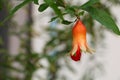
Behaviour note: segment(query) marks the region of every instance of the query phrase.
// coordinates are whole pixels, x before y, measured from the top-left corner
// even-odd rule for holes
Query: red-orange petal
[[[72,60],[77,61],[79,61],[81,57],[81,51],[79,47],[78,48],[75,54],[74,55],[70,54],[70,55],[72,59]]]

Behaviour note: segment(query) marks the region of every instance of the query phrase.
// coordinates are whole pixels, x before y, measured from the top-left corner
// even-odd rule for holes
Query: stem
[[[31,2],[28,6],[28,15],[27,28],[28,26],[27,30],[27,34],[26,47],[26,54],[27,52],[26,61],[27,61],[26,64],[26,71],[25,80],[31,80],[32,75],[34,70],[33,67],[34,67],[32,62],[30,61],[32,60],[31,56],[32,52],[31,47],[31,39],[32,37],[31,32],[32,26],[31,26],[33,22],[32,17],[32,6]]]

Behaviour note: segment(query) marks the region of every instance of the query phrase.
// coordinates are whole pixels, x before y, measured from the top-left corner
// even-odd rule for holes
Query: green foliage
[[[64,0],[55,0],[56,4],[57,5],[61,7],[65,7],[66,6],[64,2]]]
[[[97,8],[92,7],[93,5],[94,4],[98,2],[100,0],[91,0],[87,2],[81,6],[79,7],[82,8],[84,10],[88,11],[91,16],[103,25],[107,28],[111,30],[115,33],[119,35],[120,35],[120,32],[118,27],[115,23],[115,22],[105,11],[97,9]]]
[[[54,18],[53,16],[49,22],[55,21],[58,17],[56,15]]]
[[[119,35],[120,35],[120,32],[118,27],[115,23],[114,21],[106,12],[93,7],[87,7],[85,10],[89,12],[92,17],[102,24],[107,28],[111,30],[115,33]]]
[[[5,22],[9,19],[21,8],[26,5],[33,0],[24,0],[24,1],[12,9],[7,17],[1,22],[0,21],[0,25],[3,25],[4,23]]]
[[[63,20],[62,23],[68,25],[72,23],[72,22],[65,20]]]
[[[10,15],[11,17],[14,13],[15,15],[15,11],[16,12],[21,8],[33,0],[26,0],[24,1],[11,10]]]
[[[73,16],[75,15],[75,10],[74,6],[66,6],[65,10],[67,14],[71,14],[69,15]]]
[[[40,5],[38,9],[41,13],[42,12],[49,7],[48,4],[44,3]]]
[[[54,0],[43,0],[53,9],[57,16],[59,16],[59,18],[63,20],[63,16],[61,11],[58,7],[53,1]]]
[[[34,0],[34,3],[38,5],[39,5],[39,0]]]
[[[81,6],[79,7],[81,8],[85,8],[93,5],[98,2],[100,1],[98,0],[90,0]]]
[[[81,9],[88,11],[93,18],[95,19],[107,28],[111,30],[115,33],[119,35],[120,35],[120,32],[117,25],[116,25],[114,21],[106,12],[93,7],[92,7],[94,4],[99,2],[99,0],[89,0],[89,1],[79,7]],[[54,11],[57,15],[57,17],[55,17],[50,20],[53,21],[58,17],[58,18],[62,19],[62,23],[64,24],[68,24],[67,25],[71,23],[71,21],[64,20],[63,15],[60,9],[58,9],[58,5],[56,4],[57,2],[60,6],[61,4],[60,3],[60,2],[63,3],[62,6],[65,8],[65,9],[67,13],[68,14],[76,16],[77,18],[85,13],[83,12],[85,11],[81,12],[79,11],[77,6],[72,6],[74,7],[64,5],[64,6],[63,5],[64,3],[63,0],[57,1],[56,2],[55,4],[52,0],[44,0]],[[47,6],[42,4],[41,8],[40,6],[39,9],[41,11],[43,10],[46,9]]]
[[[93,18],[95,19],[107,28],[111,30],[115,33],[119,35],[120,35],[120,32],[117,25],[116,26],[115,21],[111,18],[112,17],[108,15],[105,11],[97,9],[98,8],[91,7],[93,6],[97,3],[101,3],[100,2],[99,0],[90,0],[84,4],[83,4],[80,6],[72,6],[68,4],[63,0],[54,0],[56,1],[52,0],[44,0],[44,3],[39,6],[38,10],[41,12],[42,12],[48,8],[49,7],[51,7],[55,13],[56,15],[56,17],[54,17],[49,21],[51,22],[57,19],[57,18],[61,19],[61,23],[64,24],[68,25],[69,24],[72,22],[64,19],[64,14],[66,15],[68,14],[74,17],[75,15],[77,19],[78,18],[83,15],[84,15],[84,10],[89,12],[89,13],[92,17]],[[18,5],[12,10],[11,10],[10,14],[5,20],[5,21],[11,17],[15,12],[25,5],[32,1],[34,1],[35,4],[39,5],[38,1],[40,0],[24,0],[23,2]],[[61,7],[63,8],[58,8]],[[80,10],[82,9],[83,11]]]

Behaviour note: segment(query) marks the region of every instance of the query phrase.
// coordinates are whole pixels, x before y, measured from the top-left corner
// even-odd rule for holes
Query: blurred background
[[[102,26],[101,24],[94,20],[92,18],[86,11],[84,15],[83,15],[81,19],[86,26],[88,32],[87,35],[88,44],[96,50],[97,51],[93,54],[86,54],[82,53],[82,56],[80,61],[76,62],[70,59],[70,56],[67,55],[72,48],[72,39],[71,30],[74,23],[67,25],[61,24],[59,20],[56,19],[55,21],[49,22],[54,15],[55,17],[55,14],[51,8],[49,8],[43,12],[39,12],[38,9],[39,6],[32,3],[31,3],[27,5],[26,5],[17,11],[12,18],[7,21],[2,25],[0,27],[0,80],[120,80],[120,36],[114,34]],[[96,4],[97,7],[104,10],[112,16],[119,28],[120,30],[120,0],[100,0],[100,3]],[[10,10],[14,8],[14,7],[22,2],[22,0],[1,0],[0,3],[0,21],[2,21],[7,17]],[[77,5],[85,3],[88,0],[65,0],[71,5]],[[68,16],[64,16],[68,19],[73,20],[73,17]],[[41,0],[39,0],[39,4],[41,4],[44,2]]]

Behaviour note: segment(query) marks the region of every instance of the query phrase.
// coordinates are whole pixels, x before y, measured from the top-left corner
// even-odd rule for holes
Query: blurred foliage
[[[99,0],[90,0],[84,4],[76,5],[72,5],[72,4],[71,0],[43,0],[43,4],[39,4],[39,0],[23,0],[23,1],[9,12],[9,10],[7,11],[11,14],[2,22],[8,21],[7,20],[14,15],[16,11],[17,11],[24,6],[33,2],[37,5],[39,5],[38,11],[42,12],[48,8],[49,7],[53,9],[54,14],[50,20],[51,24],[47,29],[46,30],[50,37],[50,40],[46,42],[42,53],[37,53],[32,51],[31,40],[33,36],[32,35],[32,24],[34,21],[30,18],[28,18],[28,20],[22,29],[17,32],[15,28],[8,28],[11,30],[10,35],[14,35],[17,36],[21,43],[20,48],[19,54],[15,56],[10,55],[9,52],[5,51],[2,49],[0,49],[2,52],[6,53],[5,56],[7,60],[7,64],[3,62],[0,66],[4,67],[5,68],[7,72],[7,76],[4,77],[4,80],[31,80],[34,73],[36,71],[39,69],[43,69],[47,70],[47,74],[46,76],[47,80],[67,80],[67,76],[63,75],[60,78],[58,72],[63,68],[61,67],[65,67],[74,73],[76,71],[75,70],[67,57],[68,53],[71,49],[72,45],[71,26],[70,24],[74,22],[76,18],[80,18],[80,15],[84,24],[86,25],[88,33],[90,34],[91,44],[95,47],[100,44],[99,41],[101,41],[101,37],[103,40],[104,34],[104,32],[105,28],[101,25],[97,25],[96,27],[95,23],[94,19],[95,19],[112,31],[117,34],[120,34],[119,30],[117,26],[111,17],[112,15],[109,9],[111,9],[110,8],[106,6],[106,3],[102,4]],[[86,68],[84,74],[80,80],[95,80],[96,76],[94,75],[98,72],[95,71],[98,70],[99,72],[103,70],[102,65],[103,64],[96,59],[96,55],[91,55],[88,60],[89,63],[89,61],[94,63],[94,66],[89,66],[91,67]],[[42,60],[42,59],[46,59],[49,65],[50,66],[46,67],[42,64],[38,62]],[[119,0],[107,0],[111,3],[115,4],[119,4]],[[60,22],[67,25],[66,27],[64,24],[64,29],[58,29],[57,26],[59,25],[61,26]],[[65,64],[66,65],[61,65],[60,62],[62,59]],[[7,3],[6,0],[1,0],[0,3]],[[19,65],[19,67],[17,67],[13,66],[14,63]],[[38,79],[44,80],[41,75]],[[68,15],[70,19],[68,19],[64,16]],[[12,24],[12,22],[11,21],[11,25],[18,26],[17,24]],[[2,38],[0,38],[0,44],[2,44]],[[27,36],[26,38],[22,37],[23,34]],[[55,28],[51,23],[55,23]],[[27,11],[29,12],[29,16],[31,16],[31,12]],[[4,7],[0,5],[0,9]],[[14,75],[11,73],[17,74],[19,75]],[[21,78],[20,75],[24,75]],[[3,23],[0,24],[1,26]],[[28,8],[31,9],[33,8]]]

